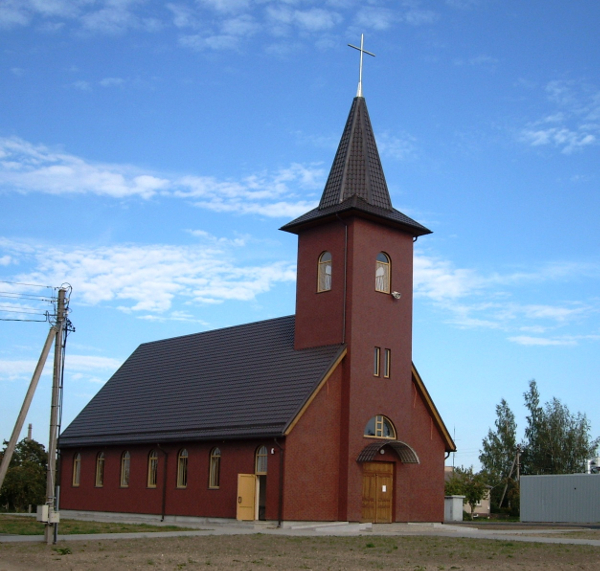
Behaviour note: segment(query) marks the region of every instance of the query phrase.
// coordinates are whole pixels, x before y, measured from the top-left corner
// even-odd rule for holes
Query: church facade
[[[392,207],[364,97],[355,97],[319,206],[280,228],[298,236],[296,315],[144,344],[137,349],[61,435],[61,511],[67,510],[277,521],[441,522],[444,515],[444,458],[456,448],[412,360],[413,242],[431,231]]]

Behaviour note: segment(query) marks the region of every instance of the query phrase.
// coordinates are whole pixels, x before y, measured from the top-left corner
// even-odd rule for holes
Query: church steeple
[[[369,205],[391,211],[392,205],[375,140],[365,100],[363,97],[355,97],[338,148],[319,206],[319,211],[341,203],[354,197],[360,198]]]
[[[357,96],[353,101],[347,121],[318,207],[283,226],[281,230],[296,233],[303,228],[319,224],[334,217],[349,215],[356,215],[377,220],[387,225],[397,227],[415,236],[429,234],[430,230],[393,208],[369,116],[365,99]]]

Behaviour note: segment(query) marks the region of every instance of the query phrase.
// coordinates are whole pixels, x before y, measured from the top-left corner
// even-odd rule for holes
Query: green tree
[[[446,481],[445,488],[446,495],[460,495],[465,496],[464,503],[470,505],[471,509],[471,520],[477,504],[485,498],[489,488],[485,480],[485,476],[480,473],[474,473],[473,467],[467,468],[461,467],[457,467]]]
[[[45,503],[46,483],[47,454],[43,445],[34,440],[23,439],[15,447],[4,482],[0,491],[0,505],[11,511],[27,511],[29,505],[34,506]],[[4,448],[0,456],[4,455],[8,442],[4,440]]]
[[[580,473],[585,471],[585,461],[595,456],[600,443],[600,438],[592,439],[590,434],[591,424],[584,413],[572,414],[566,406],[559,399],[555,398],[541,406],[539,393],[536,382],[532,380],[529,384],[529,390],[524,393],[525,405],[529,413],[525,430],[524,450],[521,459],[521,473],[531,475]]]
[[[492,487],[491,492],[491,504],[493,509],[498,509],[505,487],[509,493],[504,496],[510,499],[516,481],[510,475],[515,455],[517,439],[516,432],[517,428],[515,417],[506,400],[502,399],[500,404],[496,405],[496,411],[495,430],[489,429],[488,434],[483,441],[479,457],[482,467],[482,471],[488,484]]]

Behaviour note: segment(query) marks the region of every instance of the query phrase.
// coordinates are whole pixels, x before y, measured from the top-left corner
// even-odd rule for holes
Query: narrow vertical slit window
[[[81,461],[81,457],[80,453],[76,453],[73,458],[73,472],[72,483],[73,487],[78,487],[80,484]]]
[[[386,348],[384,351],[384,369],[383,376],[386,378],[390,378],[391,372],[391,349]]]
[[[318,282],[317,291],[322,292],[331,290],[332,284],[332,257],[330,252],[326,251],[320,255],[318,265]]]
[[[158,461],[158,454],[155,450],[151,450],[148,456],[147,479],[147,487],[152,488],[157,488]]]
[[[127,451],[122,454],[121,458],[120,487],[129,487],[130,477],[130,455],[128,451]]]
[[[221,452],[219,448],[213,448],[210,454],[209,481],[209,487],[214,489],[219,488],[220,484],[220,470]]]
[[[381,349],[378,347],[374,347],[374,351],[373,372],[374,376],[380,376],[380,357]]]
[[[188,469],[188,453],[186,449],[182,449],[178,455],[177,470],[177,488],[183,488],[187,487]]]
[[[95,487],[103,487],[104,481],[104,474],[105,456],[103,452],[99,452],[96,458]]]
[[[380,251],[376,259],[375,288],[376,291],[384,293],[390,293],[391,289],[391,261],[388,255]]]

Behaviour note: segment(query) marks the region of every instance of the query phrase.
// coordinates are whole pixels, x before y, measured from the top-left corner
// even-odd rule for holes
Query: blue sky
[[[357,86],[359,53],[347,47],[365,33],[365,48],[377,55],[365,59],[363,87],[394,206],[434,231],[415,244],[414,360],[458,446],[455,465],[477,465],[481,442],[495,418],[495,405],[504,397],[517,415],[520,435],[526,423],[522,394],[535,377],[544,401],[555,397],[592,418],[592,435],[598,435],[597,406],[600,395],[600,249],[600,94],[599,5],[596,1],[504,0],[309,1],[225,0],[4,0],[0,6],[0,279],[8,282],[73,287],[70,318],[76,328],[67,345],[63,426],[67,425],[130,353],[142,342],[294,313],[296,238],[276,229],[314,206],[322,191]],[[48,329],[44,323],[0,320],[0,437],[8,439]],[[37,439],[47,442],[50,380],[48,367],[28,416]],[[44,301],[0,298],[5,320],[52,308]],[[47,295],[53,290],[2,283],[2,292]]]

